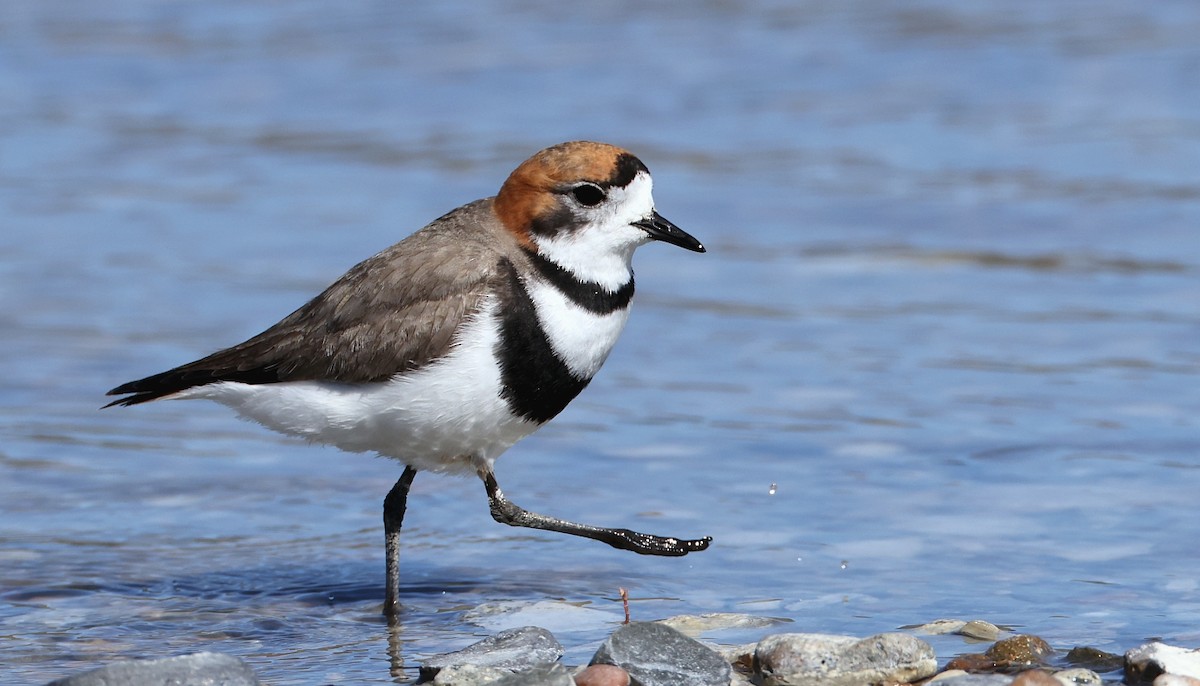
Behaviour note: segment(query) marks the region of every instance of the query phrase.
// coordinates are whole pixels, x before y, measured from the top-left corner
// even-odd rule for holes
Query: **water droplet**
[[[774,482],[772,482],[769,487],[768,491],[768,495],[772,496],[776,494],[777,488],[777,484]]]
[[[797,562],[802,562],[803,560],[802,556],[799,556],[796,558]]]

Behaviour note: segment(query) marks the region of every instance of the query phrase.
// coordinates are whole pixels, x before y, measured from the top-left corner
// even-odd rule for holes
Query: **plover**
[[[708,548],[711,537],[689,540],[570,522],[525,510],[504,497],[493,472],[495,459],[555,416],[584,389],[605,361],[625,324],[635,286],[631,262],[635,248],[655,240],[704,253],[702,244],[656,212],[649,169],[630,152],[607,144],[576,141],[543,149],[514,170],[495,196],[464,205],[354,267],[324,291],[278,323],[247,341],[170,370],[116,387],[107,394],[125,396],[106,405],[133,405],[162,398],[214,400],[273,430],[354,452],[372,452],[401,461],[406,467],[384,501],[387,571],[384,614],[395,616],[399,583],[399,537],[411,482],[418,471],[477,474],[484,483],[493,518],[501,523],[587,537],[642,554],[678,556]]]

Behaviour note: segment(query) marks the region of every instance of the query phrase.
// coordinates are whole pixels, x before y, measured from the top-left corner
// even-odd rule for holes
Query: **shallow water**
[[[0,355],[0,660],[11,683],[38,683],[111,660],[212,649],[243,656],[271,684],[408,682],[422,659],[508,626],[536,623],[555,631],[577,663],[622,619],[618,588],[629,588],[634,619],[727,610],[788,618],[787,630],[868,634],[943,617],[982,618],[1042,635],[1059,649],[1083,643],[1118,653],[1151,636],[1200,645],[1200,285],[1200,9],[1193,3],[954,3],[730,2],[672,8],[630,3],[436,3],[428,7],[248,2],[17,2],[0,7]],[[561,417],[499,461],[499,481],[518,504],[564,517],[680,536],[713,535],[710,551],[680,559],[645,558],[584,541],[493,524],[478,482],[419,474],[403,538],[403,626],[390,636],[378,614],[383,590],[381,503],[400,466],[280,438],[208,404],[180,402],[98,412],[104,390],[244,339],[287,313],[352,265],[456,205],[494,192],[507,171],[537,148],[572,137],[607,140],[634,149],[655,173],[658,210],[710,246],[705,256],[651,245],[637,255],[639,293],[629,327],[602,374]],[[941,658],[975,649],[956,636],[933,640]],[[733,643],[759,631],[708,636]]]

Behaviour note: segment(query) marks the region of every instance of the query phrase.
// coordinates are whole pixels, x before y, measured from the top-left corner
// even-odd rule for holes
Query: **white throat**
[[[631,259],[636,248],[652,240],[646,231],[631,224],[649,218],[654,210],[652,191],[652,179],[648,173],[640,172],[627,186],[610,188],[607,200],[593,211],[587,223],[572,230],[548,236],[540,235],[533,239],[542,255],[570,272],[579,280],[596,283],[607,290],[616,291],[632,278]]]

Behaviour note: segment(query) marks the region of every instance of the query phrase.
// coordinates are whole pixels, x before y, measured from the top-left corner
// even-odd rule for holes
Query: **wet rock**
[[[929,623],[918,625],[907,625],[900,628],[914,632],[929,635],[944,635],[957,633],[965,626],[967,622],[963,620],[945,619],[939,619]]]
[[[1012,686],[1062,686],[1061,682],[1046,672],[1036,669],[1022,672],[1014,677],[1012,682]]]
[[[1129,651],[1125,655],[1125,672],[1126,682],[1131,684],[1148,683],[1155,680],[1160,674],[1168,674],[1200,678],[1200,650],[1187,649],[1156,642],[1151,642]]]
[[[1000,628],[993,624],[982,620],[972,620],[964,624],[956,633],[964,636],[970,638],[987,641],[994,641],[998,639],[1002,632]]]
[[[706,632],[734,629],[745,629],[760,628],[793,621],[789,619],[768,617],[736,613],[706,613],[698,615],[680,615],[657,621],[689,636],[697,636]]]
[[[900,628],[928,635],[938,635],[957,634],[980,640],[995,641],[1004,631],[992,623],[982,620],[974,620],[968,621],[952,619],[940,619],[926,624],[905,626]]]
[[[587,667],[574,676],[574,686],[630,686],[630,674],[619,666],[606,664],[595,664]]]
[[[540,664],[532,668],[509,674],[496,681],[488,682],[488,686],[576,686],[569,671],[562,665],[556,662]]]
[[[933,650],[927,643],[908,634],[886,633],[863,639],[847,636],[796,633],[768,636],[759,642],[755,652],[755,673],[765,686],[787,686],[797,684],[819,683],[825,686],[846,686],[889,681],[906,683],[930,676],[938,670]]]
[[[163,684],[175,686],[211,686],[216,683],[225,686],[262,686],[260,682],[248,665],[236,657],[212,652],[201,652],[193,654],[153,660],[132,660],[119,662],[51,682],[48,686],[149,686]]]
[[[483,686],[492,683],[513,673],[509,670],[465,664],[446,667],[438,671],[432,682],[432,686]]]
[[[977,653],[967,653],[952,658],[946,665],[946,670],[957,670],[974,673],[983,672],[994,672],[998,667],[997,663],[986,655]]]
[[[1094,648],[1085,646],[1072,648],[1066,656],[1066,662],[1075,666],[1089,669],[1098,672],[1108,672],[1123,668],[1125,661],[1124,656],[1113,654]]]
[[[985,655],[998,663],[999,667],[1003,669],[1043,664],[1045,659],[1054,651],[1042,638],[1033,635],[1025,634],[1019,634],[997,642],[986,651]]]
[[[680,684],[699,686],[729,686],[733,669],[720,655],[700,643],[665,625],[651,622],[635,622],[618,628],[598,649],[590,664],[608,664],[621,666],[629,673],[633,686],[673,686]]]
[[[1095,672],[1089,669],[1077,668],[1073,668],[1056,672],[1052,675],[1064,686],[1101,686],[1103,682],[1102,678]]]
[[[489,667],[510,672],[522,671],[544,663],[557,661],[563,654],[563,648],[550,632],[543,628],[530,626],[500,632],[458,651],[433,656],[420,666],[420,681],[432,680],[442,669],[453,666],[470,665],[477,667]]]

